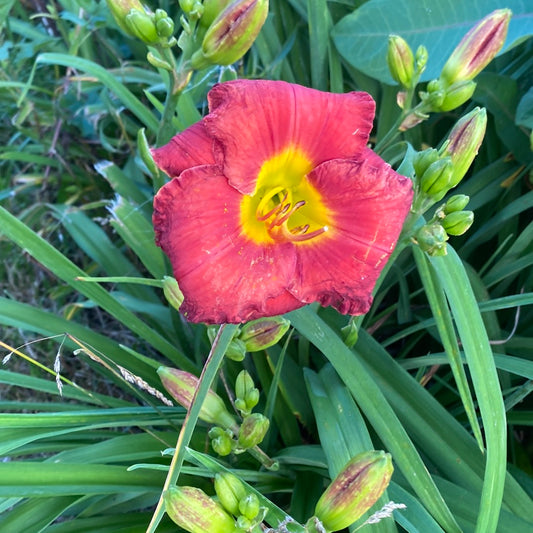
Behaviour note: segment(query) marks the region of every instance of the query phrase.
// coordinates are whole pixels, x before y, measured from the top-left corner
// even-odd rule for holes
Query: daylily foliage
[[[335,307],[342,313],[359,314],[367,312],[371,304],[374,284],[394,247],[411,204],[412,189],[410,180],[398,174],[366,146],[371,129],[375,103],[364,91],[341,94],[326,93],[279,81],[237,80],[216,85],[208,95],[210,113],[201,121],[176,136],[166,145],[153,151],[154,161],[173,179],[160,190],[155,199],[154,223],[157,241],[172,262],[175,277],[185,297],[181,310],[189,321],[213,323],[239,323],[261,317],[281,314],[315,301]]]

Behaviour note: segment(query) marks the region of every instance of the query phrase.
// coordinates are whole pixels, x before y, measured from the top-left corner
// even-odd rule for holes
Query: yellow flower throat
[[[244,196],[240,208],[241,225],[245,234],[257,244],[292,242],[296,244],[304,244],[328,233],[330,214],[323,202],[320,194],[309,182],[306,176],[314,167],[300,150],[293,148],[288,148],[264,163],[259,173],[254,193],[250,196]]]

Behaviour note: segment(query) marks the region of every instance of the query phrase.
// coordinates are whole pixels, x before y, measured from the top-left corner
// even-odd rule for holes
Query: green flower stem
[[[271,458],[262,450],[257,446],[253,446],[255,447],[247,449],[247,452],[259,462],[268,470],[275,471],[279,469],[279,463]]]

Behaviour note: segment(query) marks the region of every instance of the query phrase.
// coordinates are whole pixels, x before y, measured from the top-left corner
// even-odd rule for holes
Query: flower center
[[[309,182],[306,176],[313,168],[311,162],[297,149],[289,148],[264,163],[259,173],[254,193],[250,196],[244,196],[241,205],[241,223],[244,233],[252,240],[259,244],[290,242],[297,244],[307,243],[325,234],[328,230],[329,212],[323,202],[320,194]]]

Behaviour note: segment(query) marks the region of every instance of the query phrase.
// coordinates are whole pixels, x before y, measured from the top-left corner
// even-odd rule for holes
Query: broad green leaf
[[[468,2],[461,0],[441,0],[437,3],[433,0],[371,0],[341,20],[333,29],[333,39],[340,54],[349,63],[369,76],[389,84],[395,84],[388,71],[386,57],[389,34],[397,34],[404,38],[414,51],[422,44],[429,50],[429,61],[421,80],[427,80],[438,77],[446,60],[465,34],[481,19],[492,11],[503,7],[510,8],[515,16],[511,21],[504,51],[517,44],[533,33],[533,11],[528,0],[508,0],[504,4],[499,0],[476,0]]]

